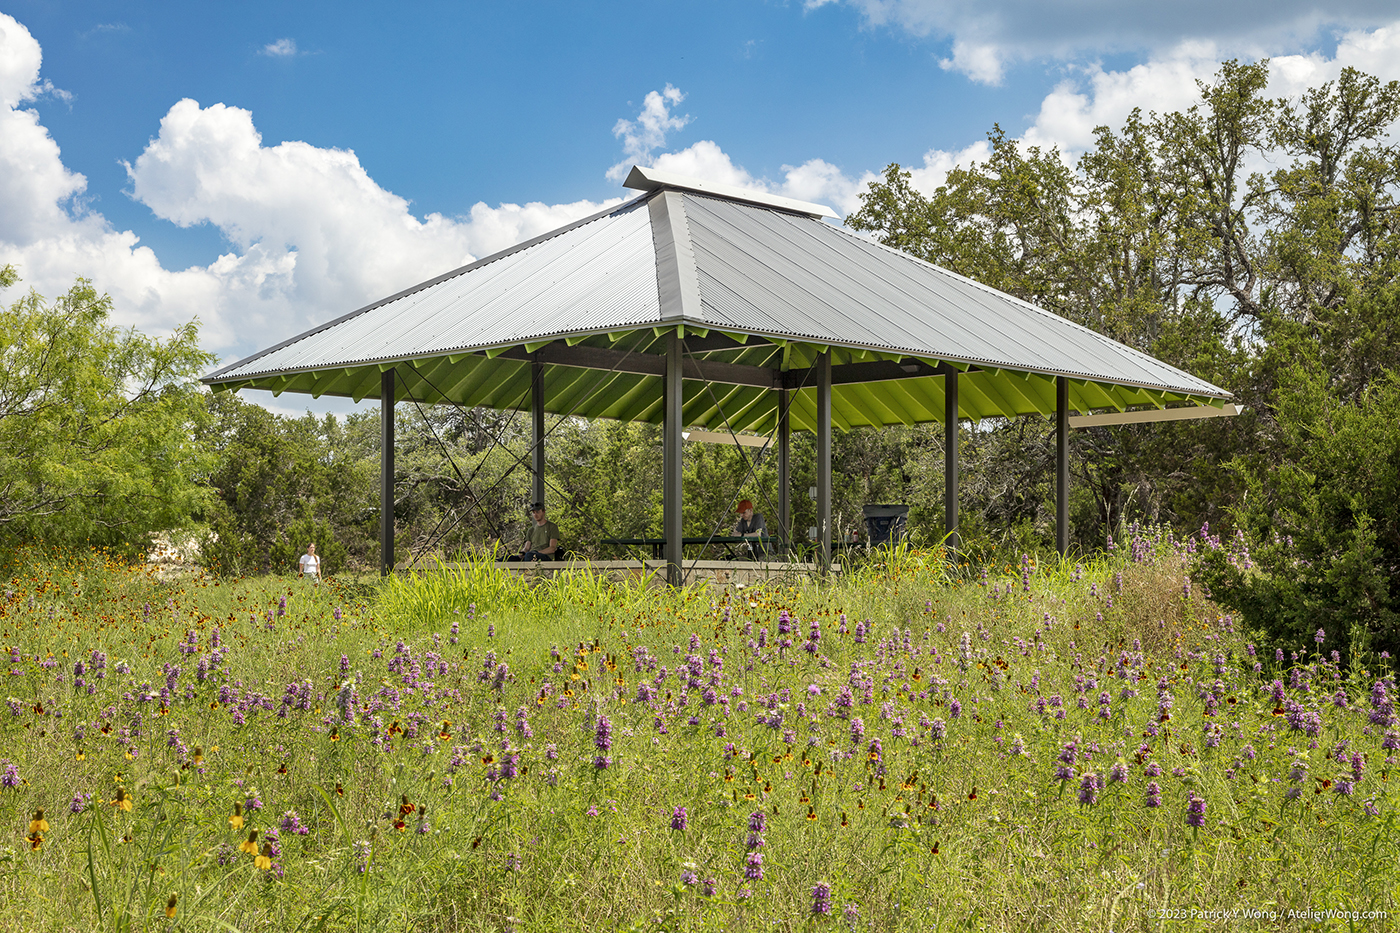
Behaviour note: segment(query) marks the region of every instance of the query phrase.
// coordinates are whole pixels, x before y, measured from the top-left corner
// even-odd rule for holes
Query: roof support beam
[[[935,365],[922,360],[907,359],[901,362],[877,361],[850,363],[831,367],[832,385],[889,381],[903,379],[937,377],[959,372],[957,368],[947,363],[941,362]],[[811,370],[805,369],[790,370],[781,375],[785,388],[797,388],[815,383],[815,366]],[[967,371],[977,371],[975,366]]]
[[[778,515],[781,539],[786,554],[791,555],[792,551],[790,492],[790,420],[789,413],[791,394],[789,390],[783,389],[779,391],[779,407],[777,433],[778,437]]]
[[[395,436],[394,408],[396,394],[395,371],[392,367],[381,373],[381,466],[380,521],[381,576],[386,576],[392,571],[394,564],[394,509],[395,491],[394,486],[395,468],[394,464]]]
[[[826,574],[831,567],[832,539],[831,515],[832,473],[832,376],[831,355],[828,351],[821,354],[816,361],[817,379],[817,448],[816,452],[817,488],[818,563],[821,573]]]
[[[682,586],[683,531],[682,524],[682,484],[683,472],[682,449],[682,355],[680,338],[673,333],[667,337],[666,368],[664,386],[662,441],[663,453],[663,534],[667,567],[667,579],[671,586]]]
[[[945,410],[944,414],[945,446],[945,540],[948,551],[954,553],[960,551],[960,537],[958,532],[959,440],[959,375],[955,372],[945,376]]]
[[[534,359],[531,363],[531,401],[533,441],[532,446],[532,504],[536,503],[543,504],[545,499],[545,416],[544,363]]]
[[[569,347],[561,343],[553,343],[538,349],[534,357],[517,347],[500,352],[496,358],[526,361],[537,358],[543,364],[662,377],[667,374],[667,356],[587,346]],[[682,364],[683,379],[737,385],[745,385],[768,389],[774,388],[778,373],[768,368],[714,361],[685,358]]]
[[[1069,419],[1069,427],[1078,428],[1119,425],[1137,423],[1185,420],[1218,417],[1230,417],[1239,414],[1242,410],[1238,405],[1227,404],[1222,407],[1198,405],[1166,409],[1159,409],[1075,416]]]
[[[1061,557],[1067,556],[1069,546],[1069,526],[1068,522],[1069,500],[1069,446],[1068,442],[1069,420],[1069,383],[1066,377],[1061,376],[1056,379],[1056,526],[1057,550]]]
[[[705,337],[687,337],[685,343],[686,350],[691,354],[696,354],[726,350],[742,350],[759,348],[777,345],[770,339],[765,337],[749,336],[747,340],[742,342],[723,334],[717,333],[712,333]]]

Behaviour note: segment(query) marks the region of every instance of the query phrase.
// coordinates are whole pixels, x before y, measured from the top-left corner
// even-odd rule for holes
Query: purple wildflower
[[[1085,772],[1081,781],[1079,796],[1079,803],[1084,806],[1089,806],[1097,803],[1098,789],[1098,776],[1092,772]]]
[[[812,894],[813,902],[811,911],[813,915],[825,916],[830,914],[832,908],[831,901],[831,890],[830,885],[824,882],[819,882],[814,886]]]
[[[1186,823],[1194,828],[1199,828],[1205,826],[1206,812],[1206,801],[1192,793],[1189,800],[1186,818]]]
[[[675,807],[671,818],[670,825],[671,829],[677,831],[682,831],[686,830],[688,823],[688,813],[686,808],[682,806]]]
[[[311,831],[303,824],[299,815],[295,810],[288,810],[284,814],[279,825],[284,832],[300,835],[307,835]]]

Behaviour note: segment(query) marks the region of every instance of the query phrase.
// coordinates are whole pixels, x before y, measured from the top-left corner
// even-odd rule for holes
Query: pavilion
[[[635,167],[625,182],[640,196],[383,299],[218,370],[202,380],[216,391],[249,388],[382,400],[381,555],[385,573],[393,566],[394,403],[401,400],[514,410],[528,397],[535,429],[531,456],[534,496],[544,501],[545,414],[653,422],[663,424],[663,532],[669,580],[681,582],[681,433],[687,428],[777,435],[780,529],[789,529],[788,439],[793,428],[816,433],[818,552],[823,567],[831,558],[831,429],[941,422],[946,434],[945,524],[956,544],[959,419],[1051,415],[1057,423],[1057,539],[1062,554],[1068,545],[1068,430],[1075,422],[1118,423],[1234,414],[1229,392],[1042,309],[825,222],[835,214],[821,206]]]

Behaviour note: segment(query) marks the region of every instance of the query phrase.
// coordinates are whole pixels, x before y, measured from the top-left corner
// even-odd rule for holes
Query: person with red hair
[[[766,539],[768,535],[763,515],[755,513],[752,501],[744,498],[738,505],[736,510],[739,516],[732,533],[736,536],[755,539],[745,543],[755,559],[764,559],[767,555]]]

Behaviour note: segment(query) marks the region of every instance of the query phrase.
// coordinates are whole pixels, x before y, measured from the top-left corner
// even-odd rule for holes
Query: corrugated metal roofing
[[[858,237],[818,220],[775,211],[762,211],[704,196],[686,195],[686,216],[694,249],[706,322],[714,326],[804,338],[818,343],[855,344],[888,351],[1096,380],[1108,377],[1119,382],[1217,395],[1220,389],[1063,318],[908,255]]]
[[[781,370],[801,370],[828,347],[835,363],[914,358],[972,369],[960,378],[961,414],[971,418],[1052,412],[1055,376],[1071,376],[1071,406],[1080,411],[1192,401],[1219,404],[1228,392],[1049,312],[803,214],[692,191],[664,188],[376,303],[205,377],[216,389],[256,388],[377,398],[381,368],[397,362],[405,393],[424,401],[513,408],[527,403],[528,365],[513,348],[534,349],[553,340],[602,352],[622,350],[633,364],[661,352],[660,329],[680,325],[689,337],[710,332],[761,339],[747,346],[696,353],[701,359]],[[659,376],[551,365],[546,376],[546,409],[559,414],[655,421],[661,416]],[[929,376],[833,387],[833,421],[839,428],[942,420],[943,376]],[[685,382],[685,418],[693,426],[769,431],[776,419],[777,394],[764,387]],[[815,393],[809,387],[794,394],[794,426],[815,426]]]

